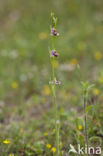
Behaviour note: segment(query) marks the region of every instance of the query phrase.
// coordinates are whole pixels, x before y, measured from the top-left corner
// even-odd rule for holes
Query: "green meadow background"
[[[102,138],[103,140],[103,1],[101,0],[25,0],[0,0],[0,150],[1,156],[52,156],[53,154],[52,147],[55,147],[55,132],[54,121],[53,104],[51,90],[49,83],[51,75],[51,68],[49,54],[48,50],[51,46],[50,29],[50,13],[53,11],[58,18],[57,31],[61,34],[56,40],[56,48],[59,54],[59,58],[55,60],[55,70],[57,79],[61,81],[61,85],[57,87],[57,100],[58,110],[60,114],[61,127],[60,130],[60,146],[63,153],[67,153],[69,148],[69,144],[73,144],[75,146],[79,143],[83,144],[83,132],[84,128],[83,111],[83,102],[81,81],[87,81],[96,85],[94,87],[90,92],[88,101],[88,105],[94,106],[88,112],[88,128],[89,142],[94,146],[99,145],[103,146]],[[47,144],[51,144],[51,148],[48,148]]]

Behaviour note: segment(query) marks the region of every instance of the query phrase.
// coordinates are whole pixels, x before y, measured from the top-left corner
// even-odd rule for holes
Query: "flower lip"
[[[55,78],[55,85],[60,85],[61,83],[59,80],[58,82]],[[53,80],[48,83],[52,85],[54,84],[54,81]]]
[[[55,84],[58,85],[62,84],[61,83],[60,81],[55,80]]]
[[[58,34],[55,28],[51,28],[51,36],[59,36],[59,32]]]
[[[60,56],[59,55],[56,51],[57,50],[52,50],[51,53],[51,57],[55,56],[56,57]]]

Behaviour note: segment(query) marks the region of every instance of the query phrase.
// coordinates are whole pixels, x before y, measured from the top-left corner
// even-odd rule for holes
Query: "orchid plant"
[[[53,97],[54,108],[55,116],[55,121],[56,137],[56,156],[60,156],[59,141],[59,135],[60,123],[59,116],[57,108],[56,92],[56,85],[60,85],[60,81],[57,81],[55,74],[55,69],[54,65],[55,61],[55,57],[56,59],[59,55],[55,48],[55,39],[58,35],[59,37],[59,34],[56,29],[57,18],[54,17],[54,13],[51,13],[51,28],[50,26],[51,31],[50,35],[51,37],[52,49],[49,49],[50,58],[51,62],[52,74],[51,81],[48,83],[51,85]]]

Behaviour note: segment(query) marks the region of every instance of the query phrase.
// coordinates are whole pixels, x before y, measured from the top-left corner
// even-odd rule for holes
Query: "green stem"
[[[55,36],[52,36],[52,48],[55,49]]]
[[[87,152],[88,154],[88,146],[89,148],[88,141],[88,133],[87,120],[87,113],[86,115],[85,110],[87,106],[87,95],[84,95],[84,114],[85,128],[84,134],[85,136],[85,143],[87,146]],[[89,154],[86,155],[90,156],[89,155]]]
[[[59,156],[59,124],[57,123],[58,119],[57,105],[56,100],[56,93],[55,80],[55,76],[54,63],[54,58],[55,57],[51,58],[52,72],[53,85],[52,86],[53,96],[54,106],[55,118],[55,122],[56,136],[56,145],[57,153],[56,151],[57,155],[58,156]],[[52,48],[55,49],[55,36],[52,36]]]

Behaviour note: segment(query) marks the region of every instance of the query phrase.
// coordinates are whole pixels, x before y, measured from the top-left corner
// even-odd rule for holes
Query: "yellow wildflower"
[[[103,83],[103,77],[100,77],[98,80],[99,83]]]
[[[12,153],[10,153],[9,156],[14,156],[14,154]]]
[[[96,53],[95,51],[94,58],[98,61],[100,61],[102,58],[102,53],[98,51]]]
[[[3,143],[5,144],[9,144],[11,142],[8,140],[4,140]]]
[[[44,85],[42,92],[42,94],[46,96],[49,95],[50,95],[51,91],[48,85]]]
[[[48,148],[51,148],[51,145],[50,144],[46,144],[47,149]]]
[[[76,66],[78,64],[78,60],[74,58],[75,59],[71,59],[70,64]]]
[[[47,39],[48,35],[46,34],[48,33],[42,32],[39,34],[39,38],[42,40],[43,40]]]
[[[99,90],[96,88],[93,89],[93,94],[96,95],[100,94],[99,93]]]
[[[11,87],[15,89],[18,88],[18,83],[17,82],[13,82],[11,85]]]
[[[78,130],[82,130],[82,126],[80,125],[78,125]]]
[[[47,136],[48,136],[48,133],[46,132],[42,135]]]
[[[53,146],[51,150],[54,154],[56,152],[56,148],[54,147]]]

